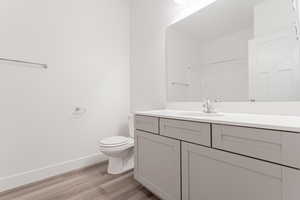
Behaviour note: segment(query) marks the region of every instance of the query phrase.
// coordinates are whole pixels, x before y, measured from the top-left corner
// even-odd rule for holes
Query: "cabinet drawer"
[[[159,119],[157,117],[153,117],[137,115],[135,117],[135,129],[140,130],[141,130],[158,134],[159,125]]]
[[[300,134],[288,132],[268,130],[262,129],[241,127],[221,125],[213,125],[212,130],[212,139],[213,147],[216,148],[226,150],[232,152],[249,156],[285,165],[297,168],[300,168],[300,147]]]
[[[161,119],[160,124],[160,134],[169,137],[189,142],[200,144],[200,145],[211,146],[211,135],[210,124],[206,123],[201,123],[195,122],[185,121],[166,119]]]

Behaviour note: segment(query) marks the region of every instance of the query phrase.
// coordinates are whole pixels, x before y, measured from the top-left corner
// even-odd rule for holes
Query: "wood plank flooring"
[[[0,200],[159,200],[159,198],[155,197],[152,193],[135,181],[133,177],[133,172],[129,172],[121,175],[110,175],[106,173],[107,163],[102,163],[87,168],[71,172],[42,181],[25,186],[6,192],[0,193]]]

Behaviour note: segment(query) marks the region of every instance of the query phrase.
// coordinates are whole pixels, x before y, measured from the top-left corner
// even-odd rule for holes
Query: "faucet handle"
[[[209,104],[210,102],[211,101],[207,98],[205,99],[203,99],[204,104]]]
[[[211,99],[206,99],[203,105],[203,112],[208,113],[215,113],[215,109],[213,103],[209,100]]]

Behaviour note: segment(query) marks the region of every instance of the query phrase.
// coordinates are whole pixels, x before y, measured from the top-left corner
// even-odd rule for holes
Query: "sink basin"
[[[181,115],[193,117],[215,117],[224,116],[223,114],[219,113],[209,113],[193,112],[184,112],[180,113]]]

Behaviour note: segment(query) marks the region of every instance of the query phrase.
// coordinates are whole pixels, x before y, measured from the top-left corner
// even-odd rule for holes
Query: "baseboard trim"
[[[97,163],[103,162],[107,160],[106,156],[100,153],[100,154],[96,153],[98,154],[93,154],[88,156],[82,157],[77,159],[64,162],[42,168],[29,171],[17,174],[7,177],[0,178],[0,192],[2,192],[26,185],[32,183],[36,182],[55,176],[69,172],[78,169],[93,165]]]

